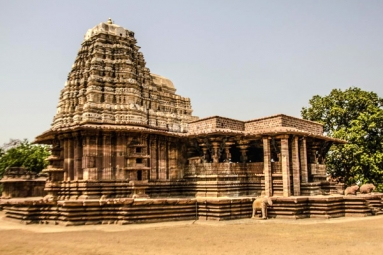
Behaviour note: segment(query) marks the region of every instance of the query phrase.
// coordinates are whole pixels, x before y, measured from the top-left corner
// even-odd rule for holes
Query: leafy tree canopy
[[[304,119],[315,121],[324,124],[324,132],[331,137],[347,140],[349,144],[332,146],[326,158],[327,169],[333,178],[338,178],[349,185],[356,183],[374,183],[378,190],[383,191],[383,139],[382,135],[383,121],[383,99],[379,97],[376,93],[364,91],[359,88],[352,87],[343,91],[339,89],[332,90],[330,94],[322,97],[318,95],[314,96],[309,102],[309,106],[302,108],[301,114]]]
[[[48,163],[45,159],[50,155],[48,146],[39,145],[35,145],[30,143],[26,139],[22,141],[17,139],[11,139],[9,143],[4,144],[0,149],[0,178],[2,177],[6,168],[11,167],[25,167],[34,172],[39,172],[46,167]]]

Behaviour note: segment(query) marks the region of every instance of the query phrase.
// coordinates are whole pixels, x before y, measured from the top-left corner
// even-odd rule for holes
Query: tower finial
[[[110,24],[113,24],[112,19],[110,18],[108,18],[108,22],[106,23]]]

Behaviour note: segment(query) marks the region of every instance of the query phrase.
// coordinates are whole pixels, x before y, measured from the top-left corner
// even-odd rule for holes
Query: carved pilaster
[[[69,140],[66,138],[64,138],[62,142],[63,142],[63,153],[64,163],[63,167],[64,171],[64,179],[65,181],[68,180],[69,176],[70,161],[69,158]]]
[[[82,180],[83,176],[82,158],[83,152],[82,141],[81,136],[78,132],[73,135],[74,137],[74,180]]]
[[[231,158],[230,147],[235,144],[234,142],[230,141],[226,141],[224,146],[225,154],[225,160],[226,162],[230,162],[231,160]]]
[[[282,172],[283,192],[283,196],[287,197],[291,195],[290,173],[289,146],[289,142],[288,135],[281,137],[281,160],[280,158],[281,164]]]
[[[102,175],[102,179],[107,180],[111,180],[112,178],[112,158],[111,160],[112,154],[112,147],[111,134],[109,133],[104,133],[103,136],[103,146],[102,160],[103,164]]]
[[[124,170],[123,170],[126,166],[126,159],[125,161],[126,152],[125,148],[126,142],[126,135],[123,133],[117,133],[116,142],[116,153],[115,151],[116,159],[116,174],[115,172],[116,177],[115,178],[120,180],[125,178]]]
[[[240,149],[241,153],[241,161],[242,163],[246,163],[247,161],[247,152],[249,145],[249,141],[247,140],[242,139],[238,141],[238,148]]]
[[[292,160],[291,165],[292,163],[293,181],[293,192],[294,196],[299,196],[300,194],[300,171],[299,152],[299,138],[296,136],[294,136],[292,142],[291,150],[292,154]]]
[[[271,160],[271,156],[270,139],[267,137],[263,137],[263,145],[264,165],[264,170],[263,170],[265,182],[265,195],[270,196],[272,196],[273,193],[272,192],[273,187],[272,186],[272,179]]]
[[[213,142],[212,143],[212,157],[213,163],[218,163],[219,161],[219,152],[220,142],[215,141]]]
[[[301,138],[299,150],[300,156],[300,166],[302,179],[302,183],[307,183],[308,181],[308,162],[307,153],[306,138],[302,137],[304,138]]]

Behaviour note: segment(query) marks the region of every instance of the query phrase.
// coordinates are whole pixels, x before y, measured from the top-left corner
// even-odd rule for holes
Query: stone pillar
[[[159,150],[160,148],[159,139],[157,135],[156,140],[156,156],[155,158],[156,162],[155,160],[156,164],[156,179],[158,180],[160,178],[159,171],[160,164],[159,163],[159,159],[160,155]]]
[[[70,168],[69,159],[69,145],[68,147],[69,142],[67,138],[64,138],[63,142],[64,146],[64,152],[63,150],[64,156],[64,163],[63,167],[64,173],[64,181],[67,181],[69,177],[69,166]]]
[[[241,163],[246,163],[247,161],[247,150],[249,146],[249,141],[247,140],[242,139],[238,141],[238,148],[240,149],[241,153]]]
[[[97,163],[99,163],[98,156],[99,155],[98,148],[98,135],[94,134],[90,134],[89,143],[89,152],[88,171],[88,180],[97,180],[98,178],[98,167],[102,167]]]
[[[171,140],[173,141],[169,142],[169,178],[172,180],[182,178],[181,176],[180,178],[179,172],[182,170],[177,167],[177,159],[178,155],[177,150],[177,145],[176,147],[177,142],[175,140]]]
[[[280,158],[281,164],[282,173],[283,191],[283,196],[288,197],[291,195],[290,173],[289,153],[289,144],[288,135],[286,135],[281,137],[281,160]]]
[[[241,163],[246,163],[247,161],[247,153],[248,145],[240,145],[238,146],[241,152]]]
[[[83,153],[82,143],[81,139],[80,134],[76,134],[76,135],[74,138],[74,180],[82,180],[83,176],[83,174],[82,169],[83,169],[81,161],[82,161],[82,151]]]
[[[165,144],[165,169],[166,175],[165,173],[166,180],[169,180],[169,143],[168,139],[166,139]]]
[[[293,182],[293,195],[296,196],[300,196],[300,171],[299,152],[299,139],[296,135],[293,139],[292,146],[292,162]]]
[[[203,152],[203,162],[201,163],[207,163],[208,161],[208,156],[207,151],[208,151],[207,147],[204,146],[204,144],[201,144],[200,146]]]
[[[89,136],[84,136],[86,134],[83,134],[83,138],[82,137],[83,142],[82,153],[83,157],[82,158],[82,167],[83,171],[82,172],[83,174],[82,179],[84,180],[88,180],[89,178],[89,168],[88,170],[90,163],[90,140]]]
[[[166,142],[162,137],[159,142],[159,155],[158,159],[159,163],[159,179],[163,180],[166,179],[166,165],[167,167],[166,158]]]
[[[231,161],[231,156],[230,149],[231,145],[235,144],[234,142],[228,141],[226,142],[225,143],[225,148],[226,160],[227,162]]]
[[[103,141],[103,137],[99,132],[96,136],[96,161],[97,175],[96,180],[101,180],[103,177]]]
[[[302,183],[308,183],[308,164],[307,153],[306,138],[302,138],[301,141],[299,149],[300,155],[300,166],[302,179]]]
[[[116,169],[115,178],[120,180],[125,178],[125,172],[124,168],[126,167],[125,161],[126,163],[125,155],[126,157],[126,138],[125,134],[121,133],[119,133],[117,134],[116,143]]]
[[[274,195],[273,194],[272,189],[272,179],[271,160],[271,156],[270,139],[266,137],[263,137],[263,147],[264,163],[264,168],[263,173],[264,171],[265,187],[265,195],[270,196]]]
[[[152,135],[150,137],[150,175],[150,179],[153,180],[157,179],[157,143],[156,136]]]
[[[69,162],[68,177],[69,177],[68,180],[74,180],[74,143],[73,138],[70,138],[68,141],[68,164]]]
[[[111,158],[112,154],[111,139],[111,134],[108,133],[103,135],[103,151],[102,155],[103,159],[102,179],[107,180],[111,180],[112,178],[112,171]]]
[[[218,163],[219,161],[219,151],[220,143],[216,141],[214,142],[212,142],[213,151],[213,155],[212,156],[213,163]]]

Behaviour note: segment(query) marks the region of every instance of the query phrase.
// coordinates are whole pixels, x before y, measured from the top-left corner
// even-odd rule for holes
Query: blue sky
[[[383,95],[383,1],[315,1],[305,0],[299,1],[189,0],[91,1],[81,0],[73,1],[2,0],[0,7],[0,145],[12,139],[32,139],[49,128],[56,110],[60,91],[63,87],[87,29],[112,18],[115,23],[135,32],[138,43],[151,71],[171,79],[180,95],[191,98],[194,114],[200,118],[216,115],[243,120],[247,120],[282,113],[299,117],[301,108],[306,106],[313,95],[328,95],[333,88],[345,89],[354,86]]]

